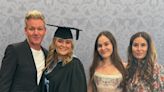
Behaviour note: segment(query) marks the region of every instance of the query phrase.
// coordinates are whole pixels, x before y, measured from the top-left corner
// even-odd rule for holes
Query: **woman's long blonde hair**
[[[48,55],[46,59],[46,65],[45,69],[50,68],[50,65],[53,63],[51,62],[57,63],[58,61],[58,53],[56,51],[55,40],[56,42],[56,37],[54,37],[49,47],[49,51]],[[72,60],[73,50],[74,46],[72,41],[72,48],[71,52],[64,56],[63,61],[63,65],[67,64],[68,63]]]

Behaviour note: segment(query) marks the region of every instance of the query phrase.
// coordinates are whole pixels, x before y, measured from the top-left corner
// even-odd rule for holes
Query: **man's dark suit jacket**
[[[9,45],[6,49],[5,54],[2,60],[2,65],[0,71],[0,92],[39,92],[39,85],[37,83],[37,72],[33,56],[32,57],[32,53],[27,41],[26,39],[24,42],[13,44]],[[42,49],[43,51],[46,58],[47,52],[44,48],[43,48]]]

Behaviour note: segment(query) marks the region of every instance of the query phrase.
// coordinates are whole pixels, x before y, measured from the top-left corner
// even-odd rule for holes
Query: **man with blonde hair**
[[[44,16],[41,12],[36,10],[28,11],[25,17],[25,25],[24,30],[26,37],[27,37],[25,41],[18,43],[11,44],[7,46],[4,56],[2,60],[2,63],[0,71],[0,92],[39,92],[39,86],[42,74],[42,69],[44,69],[45,65],[45,59],[47,52],[41,45],[41,43],[46,33],[45,20]]]

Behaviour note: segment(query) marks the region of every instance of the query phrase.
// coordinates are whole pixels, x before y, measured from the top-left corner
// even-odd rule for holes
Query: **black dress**
[[[73,57],[72,61],[67,64],[63,66],[61,65],[63,64],[57,64],[55,68],[49,73],[44,76],[49,80],[49,92],[87,92],[86,78],[83,66],[79,59],[75,57]]]

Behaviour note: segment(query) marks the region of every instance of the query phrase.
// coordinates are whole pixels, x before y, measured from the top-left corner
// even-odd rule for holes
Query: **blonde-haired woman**
[[[53,40],[50,46],[48,56],[46,60],[46,66],[45,77],[45,81],[46,89],[42,89],[43,92],[86,92],[86,79],[83,66],[81,62],[78,58],[73,56],[73,37],[71,32],[71,28],[63,27],[58,27],[54,35]]]

